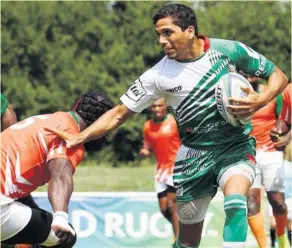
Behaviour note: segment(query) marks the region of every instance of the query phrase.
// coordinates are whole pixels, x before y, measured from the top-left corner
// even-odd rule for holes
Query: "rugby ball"
[[[247,98],[248,94],[240,88],[243,87],[248,87],[252,88],[251,84],[244,77],[237,73],[227,73],[220,78],[216,86],[215,95],[217,108],[222,117],[230,124],[237,127],[247,125],[250,121],[252,119],[253,115],[247,117],[243,119],[239,119],[227,110],[227,106],[233,104],[227,99],[232,98],[236,98],[243,99]]]

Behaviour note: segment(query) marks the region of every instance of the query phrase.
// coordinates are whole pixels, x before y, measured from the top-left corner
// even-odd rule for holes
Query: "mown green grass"
[[[83,163],[78,166],[74,175],[74,192],[89,192],[100,191],[105,192],[122,191],[154,191],[154,174],[155,164],[146,162],[137,167],[134,167],[130,165],[116,168],[111,167],[107,165],[94,165],[92,162]],[[39,187],[37,191],[47,191],[47,185]]]

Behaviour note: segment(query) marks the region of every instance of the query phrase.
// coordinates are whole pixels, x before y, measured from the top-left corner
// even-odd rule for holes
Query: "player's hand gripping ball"
[[[241,105],[237,103],[229,100],[232,99],[247,99],[249,89],[253,90],[251,84],[244,77],[237,73],[227,73],[220,78],[216,87],[215,94],[217,108],[223,118],[229,123],[234,126],[243,126],[248,124],[253,117],[252,113],[244,117],[237,116],[228,110],[229,105]]]

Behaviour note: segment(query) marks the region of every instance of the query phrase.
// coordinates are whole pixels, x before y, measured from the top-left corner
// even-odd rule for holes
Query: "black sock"
[[[291,235],[291,230],[290,231],[289,229],[287,233],[290,244],[291,246],[291,237],[292,233]]]
[[[276,237],[275,233],[275,229],[270,229],[270,233],[271,245],[273,248],[275,245],[275,237]]]

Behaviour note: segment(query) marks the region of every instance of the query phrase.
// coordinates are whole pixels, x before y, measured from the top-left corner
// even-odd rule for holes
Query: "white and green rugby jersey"
[[[210,39],[203,37],[207,46],[205,46],[205,53],[196,60],[184,62],[179,62],[166,56],[162,59],[153,67],[144,73],[133,83],[125,94],[121,97],[121,101],[131,110],[135,112],[140,112],[149,106],[157,99],[164,97],[166,100],[171,112],[177,121],[182,142],[185,146],[193,148],[218,146],[228,143],[247,139],[251,128],[249,126],[241,127],[235,127],[225,121],[221,116],[217,108],[215,98],[215,87],[220,77],[228,72],[241,70],[248,74],[255,75],[262,78],[268,78],[274,70],[274,64],[266,58],[240,42],[220,39]]]

